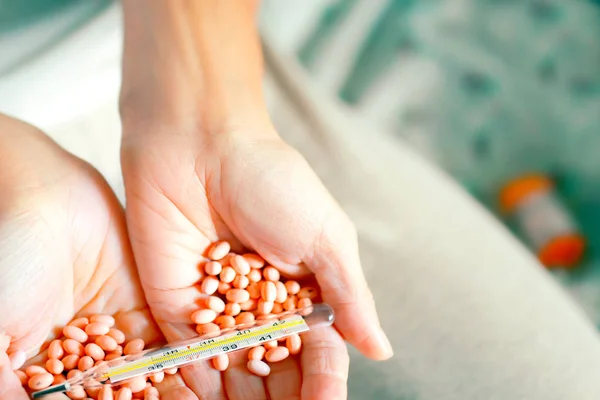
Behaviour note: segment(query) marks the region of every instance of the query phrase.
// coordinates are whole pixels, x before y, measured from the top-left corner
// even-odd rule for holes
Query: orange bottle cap
[[[504,213],[512,213],[517,206],[532,195],[549,191],[553,188],[553,183],[547,176],[535,174],[526,175],[513,180],[503,187],[499,195],[499,201],[501,209]]]
[[[567,234],[553,239],[542,248],[538,253],[539,260],[548,268],[565,267],[573,267],[581,261],[585,250],[585,239],[581,236],[577,234]]]

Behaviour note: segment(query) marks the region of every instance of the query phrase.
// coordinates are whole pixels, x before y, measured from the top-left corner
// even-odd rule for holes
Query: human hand
[[[263,381],[246,370],[241,356],[233,359],[231,368],[221,374],[204,364],[183,368],[182,374],[189,388],[200,398],[260,399],[267,398],[337,399],[346,397],[348,355],[342,336],[372,359],[384,359],[391,356],[391,349],[380,327],[371,295],[361,270],[354,227],[298,153],[285,144],[268,125],[259,131],[236,129],[216,135],[195,131],[133,131],[125,124],[125,140],[121,151],[126,188],[128,225],[133,248],[145,293],[153,314],[167,339],[174,340],[196,335],[188,320],[203,295],[196,285],[201,277],[199,266],[210,243],[219,240],[229,240],[235,252],[247,247],[255,251],[289,277],[315,277],[321,288],[323,299],[335,309],[337,332],[333,327],[316,330],[304,336],[304,348],[299,365],[293,359],[274,365],[274,372]]]
[[[115,314],[118,326],[123,329],[128,338],[141,337],[149,344],[163,338],[152,319],[143,295],[129,246],[122,208],[107,184],[92,167],[63,150],[41,132],[19,121],[0,115],[0,273],[0,400],[29,399],[9,364],[6,350],[13,355],[13,362],[20,363],[19,358],[34,358],[46,340],[59,334],[56,327],[62,327],[75,317],[99,313]]]

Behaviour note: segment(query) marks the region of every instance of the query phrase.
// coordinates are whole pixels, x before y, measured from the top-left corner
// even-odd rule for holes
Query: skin
[[[123,209],[106,183],[92,167],[63,150],[38,130],[19,121],[0,115],[0,224],[0,308],[2,316],[0,320],[0,400],[29,399],[8,364],[7,352],[24,351],[36,362],[35,356],[44,342],[60,334],[60,329],[75,317],[99,313],[116,314],[117,323],[129,337],[141,337],[151,343],[163,339],[151,316],[144,298],[133,260],[126,230]]]
[[[205,363],[183,368],[183,381],[171,380],[171,387],[184,399],[311,399],[345,399],[348,357],[344,338],[372,359],[387,359],[393,354],[379,323],[373,301],[362,272],[354,227],[302,157],[282,140],[271,125],[261,92],[262,62],[254,18],[256,2],[224,2],[216,0],[165,2],[150,0],[142,10],[132,1],[124,0],[125,38],[121,111],[123,125],[122,166],[126,188],[128,229],[146,298],[156,320],[168,340],[175,340],[195,335],[187,323],[201,294],[195,285],[200,277],[198,266],[210,243],[221,239],[231,241],[234,250],[253,249],[288,276],[317,279],[324,298],[336,311],[336,327],[317,330],[304,336],[304,352],[299,360],[290,359],[275,366],[273,375],[263,380],[250,374],[238,359],[225,373],[219,373]]]

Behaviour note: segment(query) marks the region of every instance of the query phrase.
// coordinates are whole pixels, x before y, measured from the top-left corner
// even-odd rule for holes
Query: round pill
[[[30,377],[34,377],[32,376],[43,374],[48,372],[46,369],[40,366],[35,365],[31,365],[27,367],[26,366],[25,373]]]
[[[272,313],[275,314],[279,314],[283,312],[283,305],[279,303],[274,303],[273,306]]]
[[[101,323],[109,327],[110,328],[114,326],[116,322],[114,318],[112,316],[104,314],[97,314],[90,317],[90,322],[96,322]]]
[[[51,342],[48,348],[48,352],[47,354],[49,358],[60,359],[64,356],[64,351],[62,341],[58,339],[56,339]]]
[[[249,323],[254,321],[255,319],[254,315],[250,312],[241,312],[235,319],[236,325],[239,325]]]
[[[221,282],[228,283],[232,283],[236,276],[236,272],[232,267],[228,266],[224,267],[219,276]]]
[[[98,336],[105,335],[110,331],[110,327],[102,323],[98,322],[91,322],[85,327],[85,331],[88,335],[93,336]]]
[[[266,352],[266,349],[262,346],[258,346],[253,348],[249,351],[248,356],[249,360],[262,360]]]
[[[310,298],[302,298],[298,300],[297,307],[299,309],[304,309],[310,307],[312,304],[312,302]]]
[[[283,304],[283,309],[287,311],[294,311],[296,308],[297,302],[297,298],[294,296],[290,296]]]
[[[85,390],[81,387],[76,387],[70,391],[66,392],[67,396],[71,399],[76,400],[83,400],[87,398],[87,396]]]
[[[268,351],[273,349],[277,347],[278,345],[277,340],[270,340],[272,341],[268,341],[264,343],[263,342],[263,347]]]
[[[287,299],[288,295],[287,290],[284,284],[280,281],[276,281],[275,283],[276,289],[276,297],[275,302],[282,303]]]
[[[222,315],[218,317],[217,317],[215,321],[215,323],[221,328],[219,329],[224,329],[232,327],[236,324],[235,318],[232,316],[226,315]]]
[[[68,379],[62,374],[56,374],[58,375],[54,375],[54,379],[52,385],[55,385],[60,384],[66,381]]]
[[[12,370],[16,370],[21,368],[24,364],[26,361],[26,353],[20,349],[9,354],[10,365]]]
[[[154,383],[159,383],[163,381],[165,376],[164,372],[161,371],[153,374],[149,376],[149,379]]]
[[[257,254],[251,253],[247,253],[242,256],[246,259],[246,260],[252,269],[253,268],[258,269],[264,267],[265,263],[264,259]]]
[[[104,335],[96,338],[95,343],[103,350],[107,352],[115,351],[114,350],[118,348],[117,347],[118,345],[116,340],[110,336],[106,335]]]
[[[289,295],[296,295],[300,290],[300,284],[297,282],[293,280],[289,280],[284,284]]]
[[[93,343],[88,343],[85,347],[85,353],[96,361],[101,360],[105,357],[105,354],[103,350],[97,344]]]
[[[277,291],[275,283],[270,281],[267,281],[262,283],[261,290],[261,297],[264,301],[273,302],[276,300],[277,295]]]
[[[44,389],[52,385],[54,378],[52,374],[45,372],[46,373],[41,373],[33,376],[29,379],[28,384],[29,388],[33,390],[39,390]]]
[[[140,352],[144,349],[145,343],[142,339],[138,338],[137,338],[128,342],[126,346],[124,347],[123,354],[127,355],[139,353]]]
[[[128,387],[121,387],[117,392],[115,398],[115,400],[132,400],[132,392],[130,388]]]
[[[236,303],[228,303],[226,306],[224,311],[226,315],[236,316],[237,315],[241,312],[241,308],[240,304]]]
[[[257,269],[251,269],[251,271],[246,275],[249,281],[254,283],[258,282],[262,279],[262,275],[260,271]]]
[[[117,329],[113,328],[112,327],[106,335],[111,337],[120,345],[124,343],[126,339],[125,334],[121,331]]]
[[[78,376],[82,375],[83,373],[77,369],[71,369],[67,374],[67,379],[71,379]]]
[[[94,366],[95,360],[90,356],[84,356],[79,359],[78,364],[78,369],[83,372],[87,371],[88,370]]]
[[[208,324],[197,325],[196,328],[197,333],[201,335],[205,335],[213,333],[220,331],[220,330],[219,326],[213,323],[206,323]]]
[[[317,296],[318,295],[318,291],[314,288],[310,287],[305,287],[299,290],[298,295],[297,295],[299,299],[305,298],[309,298],[310,300],[314,300]]]
[[[209,250],[207,256],[212,260],[216,261],[220,260],[226,256],[229,252],[231,249],[231,247],[229,243],[225,241],[219,241],[214,244]]]
[[[76,400],[83,400],[87,398],[87,395],[85,391],[82,387],[76,387],[70,391],[66,392],[67,396],[71,399]]]
[[[259,299],[257,306],[257,310],[258,314],[265,315],[269,314],[273,311],[274,303],[270,301],[265,301],[261,299],[260,301]]]
[[[247,364],[247,367],[249,371],[258,376],[265,377],[269,375],[270,373],[270,368],[265,362],[258,360],[249,360]]]
[[[280,278],[280,274],[278,270],[271,266],[267,266],[269,267],[264,268],[263,273],[264,278],[268,281],[278,281]]]
[[[240,303],[239,302],[241,311],[246,311],[253,310],[257,307],[257,303],[256,299],[254,299],[250,298],[250,299],[244,302]]]
[[[234,289],[230,289],[226,294],[226,297],[229,302],[236,303],[241,303],[246,301],[250,299],[250,295],[249,294],[246,290],[233,288]]]
[[[225,304],[223,300],[216,296],[210,296],[205,299],[205,306],[210,309],[217,313],[222,313],[225,309]]]
[[[229,358],[227,354],[221,354],[216,357],[212,359],[213,366],[216,370],[220,371],[224,371],[228,368],[229,364]]]
[[[84,330],[75,326],[72,326],[68,325],[63,328],[63,335],[67,338],[75,340],[81,343],[83,343],[87,341],[88,340],[88,336]]]
[[[87,395],[93,399],[95,398],[96,399],[98,398],[101,387],[99,387],[93,386],[95,387],[89,387],[85,388]]]
[[[72,370],[77,367],[79,359],[79,356],[76,354],[69,354],[62,359],[62,362],[66,370]]]
[[[223,267],[232,265],[230,263],[231,257],[232,257],[236,254],[232,253],[228,253],[227,255],[220,260],[219,261],[219,262],[222,266]]]
[[[216,312],[210,309],[203,309],[195,311],[191,316],[191,319],[193,323],[198,324],[205,324],[214,321],[217,316]]]
[[[84,329],[87,324],[89,324],[89,322],[88,318],[84,317],[80,317],[82,318],[78,318],[72,321],[67,325],[72,326],[73,326],[77,327],[81,329]]]
[[[234,255],[231,259],[230,261],[232,266],[235,271],[236,272],[241,275],[246,275],[250,272],[251,268],[249,263],[248,262],[243,256],[239,255]]]
[[[119,355],[119,356],[123,354],[123,347],[121,345],[117,345],[116,349],[110,352],[110,354],[115,354]]]
[[[250,295],[251,300],[252,299],[257,299],[261,297],[261,285],[260,285],[256,283],[250,283],[246,289]]]
[[[207,276],[209,277],[204,278],[201,284],[201,291],[206,294],[210,295],[214,294],[217,290],[219,286],[219,282],[216,278],[212,276]]]
[[[137,377],[133,378],[124,384],[124,386],[128,387],[131,389],[132,393],[136,393],[141,392],[146,388],[146,377],[144,376],[139,376],[141,377]]]
[[[114,399],[114,395],[113,390],[109,385],[104,385],[100,390],[98,394],[98,400],[112,400]]]
[[[289,351],[290,354],[295,355],[299,354],[299,353],[301,349],[301,343],[302,343],[301,339],[298,334],[294,334],[292,335],[287,337],[286,340],[286,346]]]
[[[207,274],[213,276],[219,275],[221,273],[222,269],[222,265],[217,261],[210,261],[205,264],[205,265],[204,269]]]
[[[15,370],[14,372],[17,376],[19,379],[21,383],[21,385],[26,385],[29,379],[29,378],[25,372],[21,370]],[[61,376],[63,375],[58,375]]]
[[[55,359],[48,359],[46,362],[46,368],[51,374],[55,375],[60,374],[64,371],[64,367],[63,363],[59,360]]]
[[[267,351],[265,355],[265,359],[269,362],[278,362],[283,360],[288,357],[290,353],[287,347],[282,347],[278,346],[271,349]]]
[[[73,339],[67,339],[63,341],[63,348],[67,354],[75,354],[79,356],[83,356],[85,353],[83,344]]]
[[[247,288],[250,282],[249,280],[246,276],[242,275],[237,275],[233,282],[233,287],[241,289],[243,289]]]
[[[223,282],[219,282],[219,285],[217,291],[220,294],[225,295],[227,291],[231,289],[231,285],[228,283]]]
[[[104,359],[106,361],[111,361],[120,357],[121,357],[121,355],[113,353],[110,353],[106,355]]]

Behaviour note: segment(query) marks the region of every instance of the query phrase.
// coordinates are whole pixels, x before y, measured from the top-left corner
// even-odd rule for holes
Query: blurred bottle
[[[504,213],[512,218],[519,231],[533,248],[542,264],[549,268],[573,268],[580,262],[584,254],[586,246],[584,238],[581,234],[570,212],[555,194],[553,181],[545,175],[532,174],[524,175],[512,180],[501,189],[499,196],[500,207]]]

